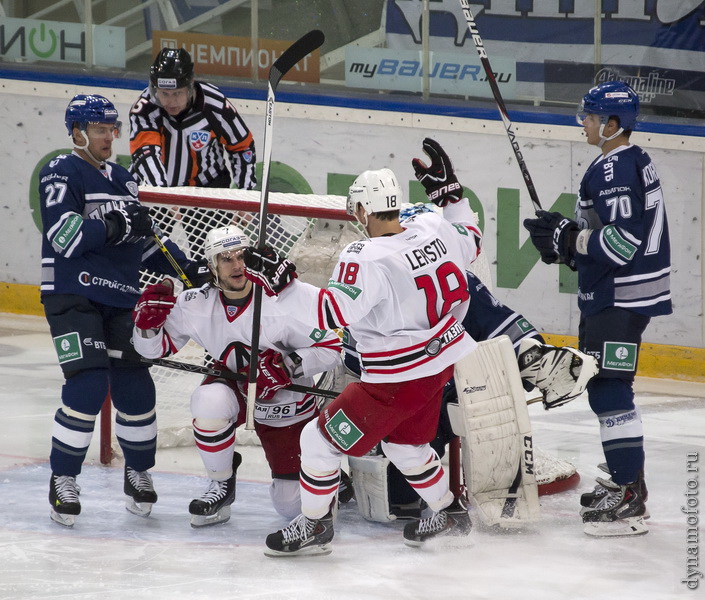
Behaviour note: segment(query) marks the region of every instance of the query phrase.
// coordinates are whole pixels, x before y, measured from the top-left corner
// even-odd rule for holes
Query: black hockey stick
[[[474,43],[491,89],[511,145],[534,207],[536,212],[542,209],[537,192],[513,130],[513,126],[510,120],[485,48],[470,8],[470,0],[459,0],[471,37]]]
[[[243,374],[221,369],[166,359],[162,358],[158,359],[151,359],[140,357],[140,362],[150,365],[157,366],[208,376],[212,376],[242,382],[247,381],[247,376]],[[336,398],[339,394],[331,390],[292,384],[285,389],[304,394],[309,394],[327,398]],[[108,350],[108,355],[112,358],[123,358],[123,352],[116,350]]]
[[[269,173],[271,164],[273,121],[276,89],[283,76],[301,60],[322,45],[325,39],[323,32],[319,30],[313,30],[306,34],[290,46],[274,63],[270,69],[268,79],[268,92],[265,119],[263,161],[263,171],[259,218],[258,247],[262,248],[266,241],[266,223],[268,211]],[[261,317],[262,287],[255,285],[253,309],[253,323],[251,341],[251,351],[247,402],[246,429],[250,430],[254,429],[254,418],[256,398],[256,388],[258,355],[259,351],[259,333]]]

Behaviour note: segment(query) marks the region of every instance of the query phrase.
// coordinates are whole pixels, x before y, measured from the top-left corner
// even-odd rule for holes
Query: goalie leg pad
[[[513,527],[539,520],[538,492],[534,465],[532,432],[522,384],[512,344],[506,335],[479,343],[474,351],[456,363],[454,376],[458,395],[458,403],[448,403],[448,410],[454,432],[462,438],[462,462],[471,503],[477,510],[483,523],[490,526]]]
[[[526,338],[521,341],[517,358],[522,379],[537,387],[543,395],[543,403],[545,409],[553,408],[564,404],[582,394],[585,390],[588,383],[599,371],[596,359],[592,356],[570,347],[556,347],[543,344],[534,338]]]
[[[384,456],[378,456],[348,457],[348,461],[351,471],[351,477],[359,513],[366,520],[385,523],[396,520],[395,516],[390,513],[389,506],[388,474],[389,459]]]

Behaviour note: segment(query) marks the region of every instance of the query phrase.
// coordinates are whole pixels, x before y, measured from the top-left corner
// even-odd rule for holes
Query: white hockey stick
[[[469,0],[459,0],[471,37],[474,43],[491,89],[511,145],[535,210],[537,212],[542,209],[537,192],[513,130],[513,126],[510,120],[493,71],[490,64],[486,49],[480,35],[471,10]]]
[[[269,179],[269,174],[271,162],[273,122],[276,89],[283,76],[301,60],[322,45],[325,39],[323,32],[319,30],[313,30],[306,34],[290,46],[274,63],[269,71],[267,104],[265,117],[262,189],[261,193],[259,219],[258,247],[264,247],[266,240],[266,225],[268,209]],[[247,410],[245,428],[249,430],[254,430],[254,418],[256,398],[256,383],[258,370],[257,366],[259,349],[259,334],[261,314],[262,290],[261,286],[255,286],[254,295],[253,318],[249,377],[248,381]]]

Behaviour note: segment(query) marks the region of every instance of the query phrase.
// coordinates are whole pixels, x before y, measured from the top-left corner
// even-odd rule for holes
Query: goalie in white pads
[[[160,358],[176,352],[192,338],[216,359],[219,368],[246,373],[249,365],[252,326],[253,286],[244,276],[243,250],[250,242],[238,227],[228,226],[211,230],[206,236],[205,255],[214,277],[213,282],[198,289],[185,291],[175,299],[170,280],[145,288],[135,311],[134,346],[146,358]],[[336,333],[306,326],[280,310],[272,298],[264,297],[262,305],[257,403],[255,409],[255,427],[272,472],[271,498],[276,511],[288,519],[300,513],[299,474],[299,435],[304,426],[318,415],[315,396],[291,391],[286,388],[293,383],[310,387],[314,385],[313,375],[336,368],[340,360],[340,342]],[[236,427],[245,421],[246,384],[209,376],[191,395],[194,438],[210,480],[208,487],[202,496],[193,500],[189,507],[192,526],[197,527],[228,521],[235,496],[236,472],[241,456],[234,451]]]

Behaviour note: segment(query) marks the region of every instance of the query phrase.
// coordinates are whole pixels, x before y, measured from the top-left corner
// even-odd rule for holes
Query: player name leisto
[[[421,248],[416,248],[403,254],[411,267],[412,271],[437,261],[443,256],[447,254],[447,248],[440,239],[436,238],[431,242]]]

